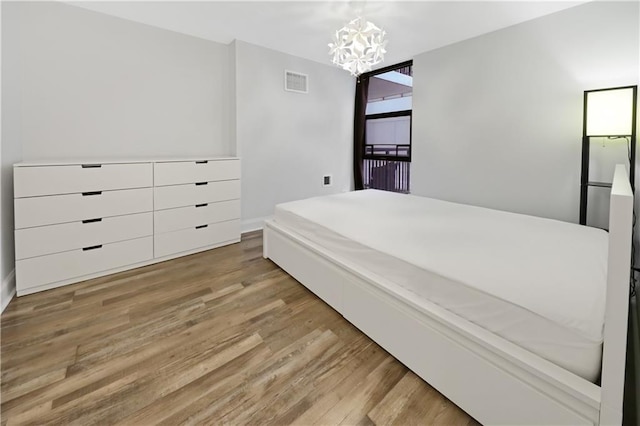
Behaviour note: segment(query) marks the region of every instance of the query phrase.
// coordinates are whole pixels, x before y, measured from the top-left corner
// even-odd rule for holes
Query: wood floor
[[[13,300],[1,317],[1,366],[2,372],[0,418],[2,424],[184,424],[327,424],[381,425],[476,424],[474,420],[407,369],[273,263],[262,258],[262,238],[260,232],[244,235],[242,243]]]

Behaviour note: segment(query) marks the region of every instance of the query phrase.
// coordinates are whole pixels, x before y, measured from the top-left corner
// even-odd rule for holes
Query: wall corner
[[[15,269],[8,274],[8,276],[2,279],[0,291],[0,313],[2,313],[16,294],[16,290]]]

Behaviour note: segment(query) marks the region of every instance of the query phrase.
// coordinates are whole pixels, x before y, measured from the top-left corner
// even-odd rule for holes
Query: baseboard
[[[241,227],[241,233],[245,233],[258,230],[262,230],[264,225],[264,221],[269,217],[262,217],[258,218],[250,219],[246,220],[242,220]]]
[[[3,312],[9,303],[16,294],[15,269],[9,273],[9,275],[2,280],[0,291],[0,313]]]

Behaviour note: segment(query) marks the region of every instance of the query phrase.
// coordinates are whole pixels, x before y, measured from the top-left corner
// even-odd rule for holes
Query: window
[[[366,109],[364,123],[364,145],[362,175],[364,188],[372,188],[407,193],[411,190],[409,185],[411,154],[412,92],[412,61],[404,63],[381,70],[368,73],[368,88]]]

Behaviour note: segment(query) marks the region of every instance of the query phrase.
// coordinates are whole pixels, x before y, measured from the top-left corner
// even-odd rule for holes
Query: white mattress
[[[608,237],[605,231],[558,221],[383,191],[365,190],[286,203],[276,206],[274,219],[277,223],[326,248],[335,254],[403,287],[419,297],[425,298],[488,330],[537,354],[590,381],[596,381],[600,373],[605,302]]]

